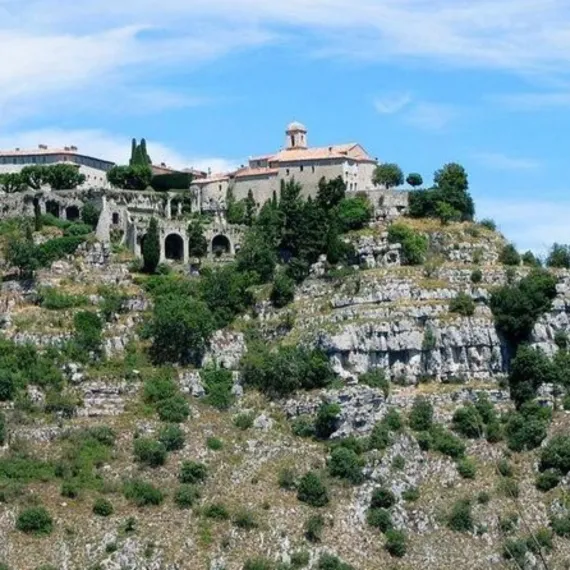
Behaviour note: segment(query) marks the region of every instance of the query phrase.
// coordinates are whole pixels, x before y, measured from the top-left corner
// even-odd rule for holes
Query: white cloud
[[[545,254],[554,242],[563,243],[570,243],[570,235],[568,229],[568,219],[570,219],[570,201],[554,199],[546,200],[522,199],[483,199],[477,201],[477,208],[479,219],[490,218],[495,219],[501,230],[509,240],[514,242],[520,250],[524,251],[530,249],[540,254]],[[560,193],[567,196],[569,192]]]
[[[122,164],[128,161],[132,141],[129,137],[105,132],[100,130],[79,130],[45,129],[40,130],[20,132],[0,137],[0,149],[6,150],[17,147],[24,148],[37,148],[37,144],[45,144],[51,147],[77,146],[80,152]],[[240,164],[240,160],[202,156],[197,153],[181,153],[162,143],[148,140],[148,151],[155,165],[163,162],[169,166],[177,168],[187,168],[192,167],[206,171],[210,169],[214,172],[225,172],[235,169]]]
[[[412,99],[411,95],[408,93],[392,93],[390,94],[386,94],[381,97],[375,98],[373,102],[375,108],[378,113],[388,115],[397,113],[404,109],[407,105],[411,103]]]
[[[473,158],[486,167],[501,170],[533,170],[537,169],[541,166],[540,162],[535,159],[511,157],[501,153],[485,152],[473,154]]]
[[[426,130],[435,131],[440,131],[445,129],[458,115],[458,110],[452,106],[443,104],[426,102],[420,102],[415,105],[406,113],[405,122],[414,127]]]

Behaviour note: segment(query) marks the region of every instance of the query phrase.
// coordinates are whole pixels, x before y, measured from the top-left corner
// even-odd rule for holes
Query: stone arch
[[[60,207],[58,203],[52,200],[50,200],[46,202],[46,213],[54,216],[58,218],[59,218],[60,214]]]
[[[212,249],[212,253],[217,256],[227,255],[231,253],[231,243],[228,237],[222,234],[217,234],[213,239],[211,245]]]
[[[76,206],[68,206],[65,211],[66,213],[66,219],[69,221],[75,221],[79,219],[80,217],[80,211],[78,207]]]
[[[172,233],[165,237],[165,258],[169,260],[182,261],[184,260],[184,240],[178,233]]]

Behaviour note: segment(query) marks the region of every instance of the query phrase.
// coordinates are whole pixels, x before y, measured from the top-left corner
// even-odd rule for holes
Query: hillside
[[[540,348],[545,359],[559,357],[556,381],[536,382],[536,401],[515,409],[509,394],[509,361],[515,356],[491,309],[491,297],[498,287],[517,284],[532,273],[532,267],[500,263],[507,242],[499,233],[480,224],[405,219],[397,222],[427,240],[427,254],[420,264],[405,264],[405,246],[390,239],[388,224],[379,223],[345,234],[358,254],[360,268],[313,263],[309,276],[295,287],[293,301],[278,308],[268,283],[248,288],[254,302],[228,317],[214,311],[214,332],[202,356],[159,367],[149,325],[157,305],[175,308],[188,295],[188,312],[198,319],[199,307],[193,304],[200,279],[165,271],[165,275],[145,276],[129,251],[87,239],[75,252],[34,271],[34,279],[16,279],[6,262],[0,300],[3,339],[0,343],[0,408],[5,419],[0,456],[0,568],[23,570],[171,570],[402,569],[570,568],[570,511],[567,497],[570,444],[547,454],[549,441],[570,429],[563,374],[570,301],[570,271],[549,269],[556,282],[556,297],[534,323],[529,345]],[[36,244],[62,235],[61,227],[46,226],[32,235]],[[2,240],[22,230],[16,222],[2,226]],[[225,301],[221,285],[213,304]],[[535,368],[526,373],[534,383]]]

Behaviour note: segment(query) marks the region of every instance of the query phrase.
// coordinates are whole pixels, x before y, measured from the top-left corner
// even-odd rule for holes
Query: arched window
[[[69,221],[73,221],[78,220],[80,216],[80,212],[78,207],[76,206],[70,206],[66,208],[66,219]]]
[[[228,255],[231,251],[231,245],[229,240],[226,236],[222,235],[218,235],[213,238],[212,245],[212,250],[213,254],[219,257],[223,255]]]
[[[166,237],[165,242],[165,255],[166,259],[178,261],[182,261],[184,258],[184,242],[181,236],[177,234],[171,234]]]

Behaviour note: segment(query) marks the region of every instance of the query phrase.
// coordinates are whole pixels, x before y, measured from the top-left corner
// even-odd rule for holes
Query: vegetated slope
[[[499,236],[475,224],[407,223],[430,236],[432,255],[423,265],[337,272],[324,268],[324,276],[310,278],[297,288],[295,301],[281,309],[272,308],[266,287],[257,288],[253,315],[238,316],[224,332],[215,334],[203,360],[243,374],[198,371],[195,366],[159,367],[151,363],[146,331],[160,287],[183,290],[172,276],[150,278],[127,271],[129,260],[96,244],[38,274],[33,285],[4,284],[2,297],[5,342],[0,348],[2,409],[0,467],[0,561],[15,569],[62,568],[206,569],[323,568],[488,568],[498,565],[541,568],[562,568],[570,556],[568,510],[565,494],[567,445],[564,439],[550,456],[538,446],[568,432],[568,417],[562,409],[563,377],[554,396],[548,383],[538,391],[540,406],[525,405],[515,412],[506,389],[508,351],[502,334],[497,333],[489,307],[492,288],[530,273],[521,267],[516,276],[497,261],[504,244]],[[558,297],[534,327],[533,343],[554,355],[567,327],[567,274],[560,271]],[[381,230],[353,236],[358,249],[372,248],[370,241],[385,241]],[[325,350],[337,374],[331,374],[312,348]],[[475,302],[455,301],[461,291]],[[43,350],[25,349],[27,340]],[[550,404],[560,404],[550,418]],[[282,347],[277,356],[268,349]]]

